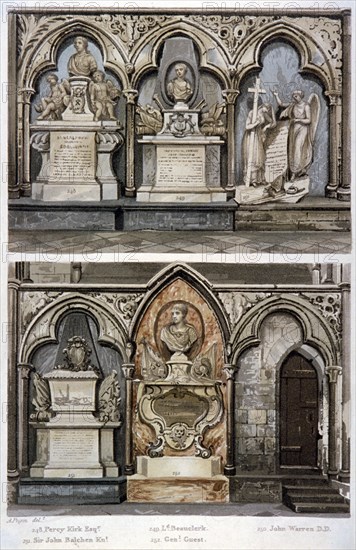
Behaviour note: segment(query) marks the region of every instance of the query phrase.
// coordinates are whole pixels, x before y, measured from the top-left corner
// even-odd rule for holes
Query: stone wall
[[[275,473],[278,462],[279,384],[279,369],[288,352],[302,344],[302,332],[298,323],[291,314],[279,313],[268,316],[262,325],[259,346],[247,350],[241,357],[239,361],[239,369],[236,382],[236,457],[237,473],[252,472],[267,474]]]

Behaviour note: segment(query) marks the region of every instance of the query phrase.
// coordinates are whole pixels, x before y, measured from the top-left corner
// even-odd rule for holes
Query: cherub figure
[[[94,112],[94,121],[103,120],[116,120],[114,113],[114,106],[118,97],[120,96],[120,91],[109,79],[105,80],[105,75],[103,71],[98,70],[93,73],[93,82],[90,83],[89,88],[91,104]]]
[[[61,120],[62,114],[69,102],[70,94],[70,87],[68,81],[64,79],[59,83],[59,79],[57,75],[53,74],[49,74],[46,80],[50,86],[50,91],[48,96],[42,98],[39,104],[35,105],[36,111],[42,113],[36,118],[39,120]]]

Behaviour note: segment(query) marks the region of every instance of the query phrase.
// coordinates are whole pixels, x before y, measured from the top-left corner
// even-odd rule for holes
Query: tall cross
[[[257,119],[258,103],[259,95],[268,93],[260,87],[260,78],[256,77],[255,87],[248,88],[248,92],[253,93],[254,97],[252,115],[252,119],[251,123],[254,124]],[[246,179],[245,183],[246,187],[249,187],[251,178],[252,168],[252,158],[254,149],[255,133],[254,128],[251,132],[250,136],[248,154],[248,159]]]

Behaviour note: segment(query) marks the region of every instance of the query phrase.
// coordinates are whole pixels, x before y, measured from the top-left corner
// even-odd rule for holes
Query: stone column
[[[126,176],[125,195],[128,197],[134,197],[136,193],[135,182],[134,158],[135,136],[135,103],[138,95],[138,91],[133,89],[127,89],[122,91],[126,99]]]
[[[236,175],[235,140],[236,139],[235,132],[235,102],[239,94],[239,90],[227,89],[222,91],[222,94],[226,101],[227,136],[227,146],[228,168],[226,192],[230,192],[234,195],[236,184]]]
[[[71,264],[70,281],[71,283],[78,284],[80,281],[82,277],[82,263],[80,262],[72,262]]]
[[[29,394],[30,374],[34,369],[32,365],[27,363],[19,363],[18,367],[20,378],[19,401],[19,453],[20,469],[21,473],[26,475],[29,471],[29,455],[28,451],[29,427]]]
[[[234,461],[235,431],[235,413],[234,415],[235,407],[235,376],[238,370],[236,366],[231,364],[225,364],[223,370],[225,373],[227,382],[226,385],[226,437],[227,447],[226,464],[224,468],[224,474],[228,476],[232,476],[236,474],[236,469]]]
[[[10,264],[9,269],[8,296],[8,391],[7,414],[7,425],[8,431],[7,435],[8,439],[7,448],[8,489],[9,502],[15,502],[16,498],[16,486],[19,478],[18,455],[17,426],[18,417],[17,414],[17,360],[18,342],[19,320],[18,293],[20,282],[15,273],[15,264]]]
[[[333,90],[324,93],[329,97],[329,160],[329,182],[326,187],[325,194],[327,198],[336,198],[339,181],[339,149],[341,145],[340,133],[341,131],[341,91]]]
[[[22,155],[22,167],[20,173],[19,183],[21,187],[22,193],[25,196],[31,196],[30,158],[30,111],[31,97],[35,92],[35,90],[31,88],[23,88],[19,90],[20,97],[19,104],[19,148],[23,150],[18,152]]]
[[[343,17],[342,52],[343,52],[342,65],[343,90],[342,101],[342,160],[341,181],[337,191],[337,199],[343,201],[351,201],[351,191],[350,187],[351,181],[351,120],[350,116],[351,108],[351,14],[345,13]]]
[[[313,264],[312,271],[312,283],[316,285],[319,285],[321,281],[321,268],[320,264]]]
[[[328,442],[329,446],[328,459],[328,475],[332,477],[336,476],[338,474],[339,470],[337,462],[337,428],[336,424],[337,416],[336,412],[337,404],[337,383],[338,377],[342,370],[340,366],[331,366],[326,368],[326,373],[329,379],[329,431]]]
[[[341,470],[339,474],[338,479],[343,482],[350,482],[350,448],[351,420],[350,416],[351,398],[351,368],[350,345],[351,313],[350,308],[350,284],[347,282],[341,282],[340,286],[342,293],[342,349],[341,353],[343,366],[342,389],[342,433],[341,437],[342,441],[342,459]]]
[[[17,130],[16,126],[17,120],[17,66],[18,60],[16,56],[17,51],[16,38],[17,34],[16,29],[16,13],[7,13],[8,25],[9,46],[8,57],[8,75],[7,90],[8,112],[8,138],[9,142],[8,153],[8,167],[7,171],[8,187],[8,195],[9,199],[15,199],[20,197],[20,190],[19,181],[17,175],[17,161],[18,157],[16,145],[17,141]],[[3,87],[7,88],[5,82]]]
[[[31,279],[30,266],[30,262],[17,262],[16,265],[16,270],[18,279],[25,283],[31,283],[34,281]]]
[[[124,473],[127,475],[133,475],[135,470],[134,464],[133,453],[132,431],[133,417],[133,377],[135,369],[135,365],[132,363],[122,364],[122,369],[126,383],[126,400],[125,423],[125,462]]]

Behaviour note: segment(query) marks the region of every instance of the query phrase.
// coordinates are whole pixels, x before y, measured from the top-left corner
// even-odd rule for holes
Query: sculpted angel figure
[[[277,91],[273,92],[279,106],[284,108],[279,118],[288,118],[290,122],[288,140],[288,160],[290,175],[290,182],[307,174],[313,158],[313,147],[316,129],[319,120],[320,104],[318,96],[314,93],[310,95],[308,101],[304,101],[304,92],[301,90],[295,90],[292,94],[292,101],[289,103],[282,102]]]
[[[93,75],[93,81],[89,85],[89,91],[91,103],[94,113],[94,120],[97,121],[103,119],[117,120],[114,114],[114,107],[117,99],[120,95],[120,91],[109,79],[105,80],[105,76],[104,71],[96,70]]]
[[[77,36],[74,40],[74,46],[77,52],[71,56],[68,62],[68,70],[69,76],[81,76],[90,77],[97,69],[97,63],[95,59],[92,54],[88,50],[88,41],[85,37],[81,36]]]
[[[172,319],[171,323],[162,328],[160,336],[162,342],[164,342],[171,353],[178,355],[183,355],[191,350],[194,343],[199,339],[195,327],[192,325],[187,323],[186,318],[188,311],[188,306],[184,303],[177,303],[172,307],[171,314]]]
[[[60,120],[61,116],[69,102],[70,94],[70,87],[68,81],[64,79],[60,82],[58,76],[54,74],[49,74],[46,79],[50,87],[50,91],[48,95],[42,98],[39,104],[35,105],[36,111],[42,113],[36,118],[39,120]]]
[[[167,83],[167,93],[168,97],[176,102],[181,102],[185,103],[193,94],[193,89],[191,84],[187,78],[186,80],[187,66],[185,63],[177,63],[175,66],[176,77]]]

